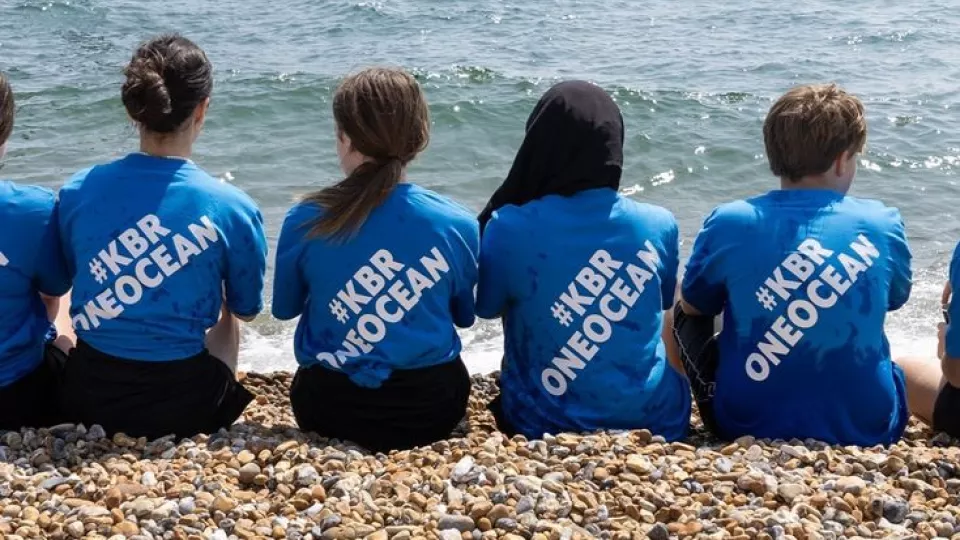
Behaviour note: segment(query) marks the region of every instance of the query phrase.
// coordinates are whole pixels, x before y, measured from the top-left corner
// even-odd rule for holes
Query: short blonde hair
[[[765,146],[770,168],[774,175],[794,181],[798,181],[805,176],[821,174],[827,171],[839,156],[844,152],[856,153],[862,150],[866,141],[867,129],[863,104],[859,99],[833,84],[797,86],[785,94],[772,106],[766,118],[763,129]]]

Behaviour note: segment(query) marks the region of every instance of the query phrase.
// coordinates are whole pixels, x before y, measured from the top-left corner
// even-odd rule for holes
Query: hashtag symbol
[[[551,308],[552,316],[556,318],[561,325],[567,327],[572,323],[573,317],[569,310],[560,302],[555,302]]]
[[[100,284],[104,283],[106,280],[108,275],[106,270],[100,260],[95,258],[89,264],[89,269],[95,280]]]
[[[345,324],[350,318],[350,314],[344,306],[339,300],[334,299],[329,305],[330,310],[333,315],[340,323]]]
[[[771,312],[777,305],[776,299],[770,292],[766,287],[761,287],[757,290],[756,295],[757,299],[763,308]]]

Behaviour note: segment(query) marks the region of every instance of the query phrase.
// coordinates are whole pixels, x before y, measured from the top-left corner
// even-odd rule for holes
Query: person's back
[[[399,69],[370,68],[345,78],[333,96],[338,155],[345,179],[308,195],[287,214],[278,242],[272,311],[279,320],[301,316],[293,345],[299,368],[291,388],[291,402],[299,427],[330,437],[351,440],[377,452],[428,444],[448,436],[464,416],[470,389],[469,375],[460,356],[461,344],[455,328],[473,325],[479,234],[477,222],[463,208],[430,191],[405,182],[406,167],[427,146],[429,138],[429,111],[422,92],[414,77]]]
[[[902,372],[892,363],[883,325],[887,311],[898,309],[908,300],[910,289],[910,256],[899,212],[878,202],[845,196],[856,169],[856,159],[865,138],[866,130],[859,101],[834,87],[801,87],[790,92],[773,106],[764,128],[772,171],[782,178],[783,189],[718,207],[705,221],[688,264],[682,290],[685,311],[710,315],[723,314],[723,329],[718,337],[719,354],[711,412],[721,435],[731,438],[746,434],[772,439],[813,438],[832,443],[870,445],[897,441],[908,419]]]
[[[669,364],[662,336],[665,309],[673,304],[678,263],[678,230],[673,216],[662,208],[635,202],[617,194],[622,170],[623,123],[618,107],[602,89],[580,80],[556,84],[541,99],[528,120],[526,135],[510,172],[481,215],[484,226],[476,313],[485,318],[503,317],[505,350],[498,399],[490,406],[502,431],[540,438],[545,433],[647,428],[672,440],[686,434],[691,406],[688,386],[682,375]]]
[[[498,274],[485,280],[477,311],[482,316],[496,316],[491,289],[505,292],[510,306],[504,314],[505,358],[500,384],[504,415],[516,431],[536,436],[546,433],[590,431],[596,429],[630,429],[643,427],[673,440],[685,435],[690,413],[689,391],[683,377],[669,365],[661,336],[664,308],[671,305],[676,284],[677,252],[677,228],[673,215],[661,208],[632,201],[609,189],[588,190],[570,197],[550,196],[526,204],[501,208],[485,228],[485,245],[497,250],[495,265],[483,269]]]
[[[474,278],[462,274],[465,267],[475,266],[476,220],[462,207],[415,184],[404,183],[394,187],[387,197],[369,216],[347,243],[308,237],[309,226],[324,213],[316,204],[304,201],[290,210],[283,230],[289,235],[278,249],[278,258],[298,257],[311,301],[305,304],[295,338],[295,352],[300,365],[324,364],[327,368],[344,371],[357,384],[373,387],[380,385],[397,369],[419,369],[456,359],[462,347],[453,322],[468,328],[473,322],[472,302],[463,297],[471,295]],[[283,310],[289,296],[301,292],[287,279],[277,282],[274,309],[281,318],[288,318]],[[451,314],[451,304],[461,308]]]
[[[72,420],[88,425],[101,424],[107,431],[154,438],[171,434],[186,437],[227,427],[237,419],[253,396],[235,378],[240,336],[239,320],[250,320],[261,311],[266,249],[262,220],[256,205],[238,189],[212,178],[189,159],[206,117],[213,82],[211,65],[202,50],[183,36],[160,36],[140,45],[126,69],[122,97],[128,113],[140,132],[140,152],[78,173],[61,190],[59,225],[69,270],[75,277],[71,313],[78,340],[65,369],[64,401]]]
[[[62,255],[56,220],[56,195],[49,190],[31,186],[24,186],[8,181],[0,181],[0,239],[0,429],[17,430],[24,426],[37,427],[58,421],[58,388],[56,382],[63,354],[50,344],[58,332],[51,321],[60,307],[58,298],[69,290],[70,282]],[[0,73],[0,160],[5,153],[7,141],[12,131],[15,107],[12,90],[4,75]]]
[[[227,302],[238,316],[255,316],[261,308],[259,295],[254,291],[260,276],[255,255],[263,250],[253,225],[260,220],[255,204],[236,188],[215,179],[188,160],[134,153],[111,163],[80,172],[63,187],[60,194],[60,223],[69,265],[79,274],[72,295],[74,325],[79,339],[101,351],[117,357],[148,361],[165,361],[190,357],[203,350],[206,331],[218,321],[223,301],[225,280],[230,284],[226,291]],[[249,252],[249,264],[241,258],[244,251]]]

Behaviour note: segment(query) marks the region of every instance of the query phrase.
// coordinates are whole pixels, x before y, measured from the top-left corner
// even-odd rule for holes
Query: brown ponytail
[[[13,130],[15,113],[15,103],[13,91],[5,75],[0,72],[0,147],[6,142]]]
[[[322,216],[310,224],[309,237],[343,238],[355,233],[364,223],[372,211],[384,201],[401,179],[404,167],[426,148],[429,138],[429,114],[427,104],[419,86],[414,78],[403,70],[384,68],[370,68],[346,78],[336,90],[333,100],[333,111],[338,131],[348,137],[353,148],[367,159],[346,178],[336,184],[305,196],[303,201],[319,205],[324,211]]]

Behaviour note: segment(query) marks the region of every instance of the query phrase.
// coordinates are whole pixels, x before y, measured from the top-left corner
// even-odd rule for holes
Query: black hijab
[[[622,118],[618,105],[600,88],[583,80],[558,83],[544,94],[527,120],[525,137],[506,179],[493,195],[478,219],[482,231],[494,211],[505,205],[521,205],[548,195],[570,196],[582,191],[604,187],[618,189],[622,170],[624,131]]]

